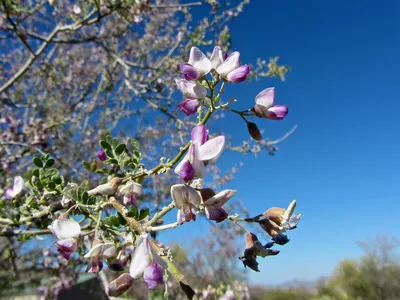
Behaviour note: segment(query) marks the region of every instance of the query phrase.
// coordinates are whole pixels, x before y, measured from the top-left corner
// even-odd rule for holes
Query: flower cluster
[[[201,104],[201,101],[205,99],[207,95],[207,91],[206,87],[202,85],[202,80],[206,80],[206,75],[211,72],[213,72],[214,76],[219,76],[222,80],[233,83],[238,83],[244,81],[249,73],[250,69],[248,65],[244,65],[240,66],[240,52],[234,52],[225,59],[220,47],[216,45],[209,59],[198,47],[192,47],[191,49],[188,63],[180,64],[180,69],[185,79],[174,79],[178,88],[183,94],[185,98],[178,106],[186,115],[190,115],[196,113]]]

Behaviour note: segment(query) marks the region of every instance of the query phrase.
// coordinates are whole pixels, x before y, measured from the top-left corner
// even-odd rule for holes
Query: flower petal
[[[256,105],[262,108],[262,110],[266,110],[274,105],[275,101],[275,90],[272,86],[272,88],[269,88],[265,89],[258,94],[255,98]]]
[[[200,74],[195,67],[190,64],[181,64],[179,65],[180,69],[181,73],[182,73],[186,80],[195,80],[199,78]]]
[[[296,200],[294,200],[289,204],[288,208],[287,208],[282,216],[284,220],[288,221],[289,219],[293,214],[296,207]]]
[[[103,149],[100,149],[97,154],[97,156],[100,161],[104,161],[108,159],[106,158],[108,158],[106,153],[105,153]]]
[[[12,199],[14,195],[13,189],[11,188],[7,188],[7,191],[6,189],[5,195],[6,199]]]
[[[186,161],[182,166],[181,170],[180,171],[180,178],[186,182],[193,180],[195,173],[195,171],[193,167],[189,161]]]
[[[144,270],[144,274],[143,278],[149,289],[153,289],[158,286],[156,285],[162,284],[164,283],[163,276],[163,271],[161,267],[157,264],[156,263],[152,263]]]
[[[18,176],[14,177],[13,193],[13,197],[17,197],[16,198],[23,195],[26,189],[26,186],[24,181],[22,177],[21,176]]]
[[[216,158],[218,159],[222,152],[225,144],[225,136],[221,135],[207,141],[207,142],[200,146],[199,151],[199,159],[203,161],[210,160]]]
[[[175,166],[174,172],[179,175],[182,168],[186,161],[188,161],[188,155],[186,155],[179,163],[176,167]]]
[[[55,219],[49,227],[52,232],[57,238],[62,240],[72,238],[78,238],[80,234],[81,230],[79,223],[72,219]]]
[[[64,252],[74,252],[77,248],[77,240],[73,238],[69,238],[69,239],[58,240],[55,244],[58,249]]]
[[[103,268],[103,262],[101,258],[97,257],[94,257],[89,260],[89,261],[85,272],[90,273],[96,273],[100,272]]]
[[[288,107],[284,105],[275,105],[267,110],[264,115],[265,115],[265,117],[271,120],[282,120],[288,113]]]
[[[129,180],[125,185],[120,188],[120,193],[123,195],[127,195],[132,193],[136,196],[138,196],[142,194],[143,188],[141,184],[134,182],[136,181]]]
[[[193,149],[191,161],[191,165],[193,166],[195,173],[195,175],[194,176],[198,178],[204,178],[206,173],[205,166],[202,160],[201,158],[200,160],[200,151],[199,147],[197,143],[193,143]]]
[[[209,73],[211,69],[211,64],[210,60],[206,57],[202,51],[196,47],[192,47],[190,53],[190,55],[188,63],[192,65],[199,72],[203,75],[205,75]]]
[[[239,67],[240,53],[236,51],[229,55],[226,60],[219,65],[216,70],[222,77],[226,77],[229,73]]]
[[[151,262],[153,256],[150,247],[149,241],[147,236],[141,236],[138,244],[132,257],[131,263],[129,269],[130,276],[134,279],[140,278],[142,274],[143,274],[145,269],[148,267]]]
[[[210,58],[211,64],[211,69],[213,69],[215,70],[224,60],[222,52],[220,47],[218,46],[214,47],[214,48]]]
[[[185,205],[189,203],[194,205],[197,208],[201,201],[200,195],[199,195],[196,190],[189,186],[184,184],[176,184],[172,186],[171,187],[171,197],[177,209],[182,210]]]
[[[245,80],[250,71],[250,69],[248,65],[244,65],[237,68],[230,72],[227,76],[227,81],[234,83],[239,83]]]
[[[203,145],[208,139],[208,131],[206,126],[204,125],[197,125],[192,129],[191,136],[191,141],[193,142],[197,142],[199,146]]]
[[[228,213],[221,207],[217,205],[206,205],[205,209],[205,213],[206,213],[208,219],[215,221],[218,223],[224,220],[228,217]]]
[[[206,206],[211,205],[215,205],[222,206],[228,201],[236,194],[236,190],[232,190],[226,189],[216,194],[210,198],[209,198],[206,200],[205,201]]]
[[[176,84],[178,89],[184,94],[184,96],[189,98],[198,99],[205,98],[207,94],[207,92],[206,88],[195,81],[190,81],[183,79],[175,79]]]
[[[187,115],[188,116],[197,113],[197,111],[200,106],[200,102],[196,99],[186,99],[177,105],[181,111]]]

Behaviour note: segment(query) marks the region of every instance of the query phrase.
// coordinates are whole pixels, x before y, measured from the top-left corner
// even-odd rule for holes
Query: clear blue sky
[[[292,69],[285,82],[273,79],[266,79],[248,84],[239,84],[229,90],[239,99],[235,107],[244,109],[253,105],[255,95],[265,87],[276,86],[276,103],[289,105],[289,114],[283,122],[256,120],[272,140],[279,137],[297,123],[299,127],[292,136],[279,145],[279,151],[274,158],[263,153],[257,157],[225,152],[219,162],[223,165],[230,165],[232,161],[243,162],[243,166],[229,187],[239,190],[237,196],[247,204],[251,213],[255,215],[272,206],[286,206],[293,198],[298,200],[298,211],[304,214],[297,230],[288,233],[292,240],[277,257],[260,260],[261,273],[251,273],[251,278],[255,283],[276,284],[294,279],[311,280],[323,275],[329,275],[340,260],[360,256],[363,252],[356,246],[356,241],[371,238],[378,234],[398,235],[398,225],[396,221],[400,208],[400,163],[397,157],[400,151],[398,113],[400,109],[399,96],[400,78],[398,74],[400,70],[400,1],[350,1],[340,0],[322,1],[318,0],[308,1],[289,0],[285,1],[252,1],[232,27],[233,49],[240,51],[242,63],[255,63],[257,57],[281,56],[281,63],[289,64]],[[246,128],[237,116],[232,116],[236,122],[216,123],[228,134],[234,134],[237,142],[247,138]],[[195,228],[202,232],[207,232],[207,222],[197,222],[188,226],[191,230]],[[189,230],[181,228],[183,234]]]

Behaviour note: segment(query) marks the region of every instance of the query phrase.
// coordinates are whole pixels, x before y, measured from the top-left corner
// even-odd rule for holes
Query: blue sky
[[[261,284],[277,284],[295,279],[311,280],[323,275],[329,275],[341,259],[358,257],[363,253],[355,243],[359,240],[373,239],[379,233],[398,237],[396,219],[400,206],[400,163],[397,157],[400,149],[397,112],[400,108],[399,99],[400,41],[399,37],[400,21],[400,3],[396,1],[299,1],[291,0],[287,1],[253,1],[231,27],[233,49],[241,52],[242,63],[255,63],[257,57],[280,56],[282,63],[291,65],[292,71],[284,82],[274,79],[265,79],[248,84],[244,83],[229,87],[228,94],[236,95],[238,102],[235,107],[245,110],[253,105],[255,95],[265,87],[276,86],[276,103],[289,105],[290,113],[284,121],[255,120],[271,139],[278,138],[296,124],[298,128],[293,135],[279,145],[279,151],[274,158],[263,153],[257,156],[225,152],[219,164],[228,166],[234,161],[245,163],[229,187],[238,189],[237,197],[247,204],[250,212],[255,215],[272,206],[286,206],[293,198],[298,200],[297,210],[304,214],[298,229],[289,233],[292,241],[281,249],[280,255],[260,261],[260,273],[249,273],[253,282]],[[236,142],[248,138],[246,127],[237,116],[231,115],[235,122],[221,120],[214,124],[229,134],[233,134]],[[200,232],[207,232],[207,223],[197,222],[188,226],[191,230],[195,228]],[[181,227],[182,233],[189,232]]]

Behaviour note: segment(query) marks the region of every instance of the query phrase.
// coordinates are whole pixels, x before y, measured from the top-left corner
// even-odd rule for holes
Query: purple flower
[[[185,99],[179,104],[178,105],[179,109],[183,112],[188,116],[196,113],[198,109],[200,106],[200,102],[196,99]]]
[[[196,47],[192,47],[191,49],[188,63],[196,69],[200,76],[203,76],[209,73],[211,69],[211,64],[210,60],[206,57],[202,51]]]
[[[141,195],[143,190],[143,186],[139,184],[134,181],[128,181],[124,186],[120,188],[120,194],[124,195],[123,196],[123,199],[124,205],[136,205],[136,200],[137,196]]]
[[[87,267],[86,272],[91,273],[97,273],[101,271],[103,267],[103,258],[107,259],[116,257],[117,253],[117,250],[114,244],[115,243],[104,243],[97,239],[96,238],[93,242],[92,248],[90,250],[87,254],[85,254],[84,258],[89,258],[89,262]]]
[[[106,154],[102,148],[98,151],[97,156],[100,161],[104,161],[108,159],[107,155]]]
[[[149,289],[153,289],[157,287],[157,285],[165,283],[164,282],[163,275],[163,271],[161,267],[156,263],[152,262],[144,271],[144,280],[147,285]]]
[[[228,81],[234,83],[239,83],[245,80],[247,76],[249,73],[250,69],[248,65],[244,65],[235,69],[228,74],[226,78],[227,80]]]
[[[160,280],[160,274],[162,274],[162,271],[166,266],[165,262],[155,253],[151,249],[150,242],[147,235],[142,235],[139,240],[138,244],[133,254],[129,270],[130,275],[133,279],[137,279],[143,275],[146,283],[150,289],[157,287],[155,286],[164,282]]]
[[[216,195],[211,189],[211,192],[207,193],[210,189],[202,189],[201,191],[202,199],[204,203],[205,207],[205,213],[208,219],[215,221],[218,223],[224,220],[228,217],[228,214],[222,206],[228,201],[236,194],[236,190],[225,190],[220,192]],[[212,197],[208,197],[207,194],[210,196]]]
[[[256,104],[253,109],[257,116],[265,118],[272,120],[282,120],[288,113],[288,107],[284,105],[275,105],[275,88],[267,88],[259,93],[255,98]]]
[[[89,262],[85,271],[85,272],[90,273],[97,273],[101,271],[103,267],[103,261],[101,257],[93,257],[91,258],[90,258]]]
[[[195,178],[205,178],[205,164],[210,163],[215,163],[218,159],[222,152],[225,144],[225,137],[221,135],[211,139],[208,139],[208,131],[206,125],[198,125],[192,130],[191,137],[191,144],[185,157],[177,166],[175,169],[175,173],[179,174],[181,178],[187,182]]]
[[[58,219],[54,220],[50,226],[48,227],[51,231],[58,239],[56,243],[57,250],[62,256],[68,260],[71,254],[77,249],[78,241],[81,231],[79,223],[72,219],[68,219],[65,215],[61,215]]]
[[[12,199],[14,194],[13,192],[13,188],[10,187],[6,189],[5,195],[6,199]]]
[[[181,64],[179,65],[181,73],[183,74],[186,80],[195,80],[199,78],[200,74],[196,69],[196,68],[189,64]]]
[[[183,214],[185,218],[185,223],[196,219],[196,214],[194,209],[200,205],[201,199],[200,195],[195,189],[188,185],[184,184],[176,184],[171,187],[171,197],[174,203],[176,208],[178,209],[177,220],[178,224],[183,224],[182,215]]]
[[[206,97],[207,93],[207,92],[206,88],[195,81],[189,81],[185,79],[175,79],[176,84],[178,89],[182,92],[185,97],[192,99],[201,99]]]
[[[239,67],[240,57],[240,53],[236,51],[235,51],[228,56],[216,69],[216,71],[222,76],[220,77],[226,78],[227,75],[231,72]]]
[[[73,238],[67,238],[69,239],[64,239],[56,241],[55,245],[56,245],[58,253],[64,257],[65,259],[69,260],[70,255],[77,249],[77,240]]]

